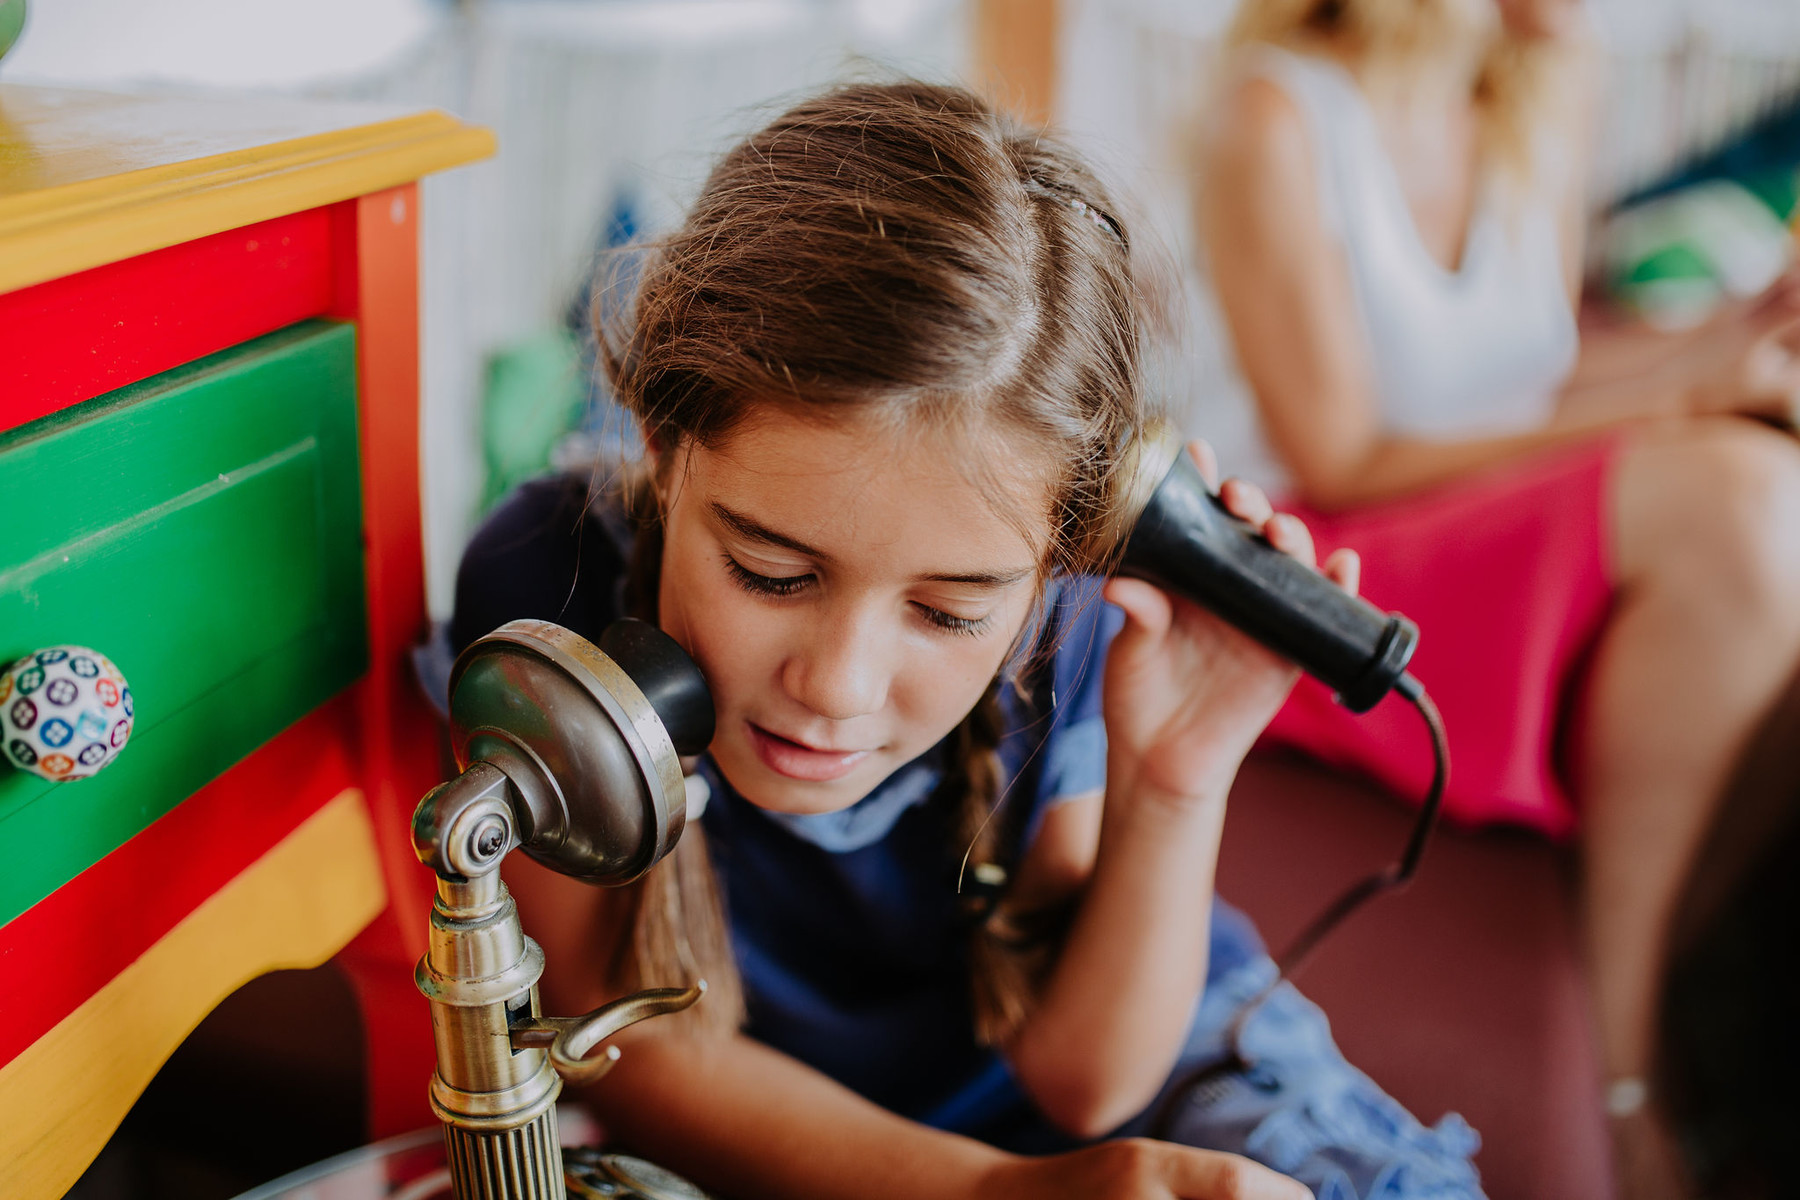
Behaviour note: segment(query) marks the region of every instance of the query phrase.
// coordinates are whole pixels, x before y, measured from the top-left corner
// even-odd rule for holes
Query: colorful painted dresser
[[[491,154],[492,137],[449,116],[281,100],[130,97],[0,85],[0,661],[68,642],[94,647],[119,665],[136,700],[132,738],[116,762],[92,778],[56,784],[0,763],[0,1191],[14,1198],[60,1197],[97,1153],[162,1062],[217,1002],[260,973],[338,958],[365,1018],[371,1137],[429,1123],[430,1021],[410,977],[423,943],[431,889],[406,836],[414,802],[436,780],[438,734],[405,664],[425,621],[418,456],[418,177]]]

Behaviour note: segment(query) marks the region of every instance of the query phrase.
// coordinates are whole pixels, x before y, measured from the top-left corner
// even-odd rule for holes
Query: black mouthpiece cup
[[[699,669],[679,644],[658,628],[640,620],[625,618],[608,625],[599,638],[599,648],[634,681],[662,722],[678,755],[689,756],[703,753],[715,734],[715,711],[705,679]]]
[[[1358,714],[1374,706],[1399,680],[1417,645],[1418,627],[1400,614],[1385,614],[1363,600],[1349,595],[1316,571],[1275,549],[1253,526],[1231,515],[1205,482],[1188,454],[1181,453],[1146,505],[1127,543],[1117,574],[1143,579],[1200,605],[1331,687],[1343,705]]]

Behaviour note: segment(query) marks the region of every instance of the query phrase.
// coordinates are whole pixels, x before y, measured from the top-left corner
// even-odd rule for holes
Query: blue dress
[[[1025,1153],[1042,1153],[1077,1147],[1036,1112],[999,1054],[974,1039],[953,803],[941,788],[947,751],[941,744],[900,769],[846,811],[804,816],[770,813],[743,800],[705,759],[712,797],[701,820],[724,895],[749,1015],[745,1032],[902,1116]],[[1253,1065],[1191,1081],[1198,1069],[1231,1058],[1225,1035],[1239,1007],[1273,979],[1274,968],[1247,918],[1214,899],[1207,982],[1184,1049],[1161,1096],[1119,1134],[1147,1134],[1248,1155],[1304,1181],[1324,1200],[1481,1196],[1470,1156],[1479,1142],[1454,1114],[1427,1129],[1342,1059],[1319,1010],[1286,984],[1247,1021],[1236,1047]],[[470,545],[460,569],[450,641],[454,650],[507,620],[529,617],[556,621],[591,639],[624,611],[622,583],[631,534],[615,507],[586,505],[585,481],[563,478],[529,483],[494,511]],[[1101,601],[1095,579],[1064,580],[1044,598],[1039,646],[1054,648],[1014,664],[1021,686],[1002,689],[1005,825],[1023,850],[1053,805],[1104,789],[1105,733],[1100,710],[1102,664],[1121,614]]]

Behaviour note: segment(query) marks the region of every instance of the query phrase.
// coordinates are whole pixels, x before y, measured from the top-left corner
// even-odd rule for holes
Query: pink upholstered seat
[[[1345,1055],[1428,1123],[1452,1108],[1462,1113],[1484,1138],[1477,1162],[1492,1200],[1593,1200],[1611,1195],[1607,1138],[1571,900],[1569,855],[1536,837],[1501,831],[1473,834],[1444,830],[1430,847],[1415,882],[1404,893],[1378,899],[1327,941],[1299,980],[1301,988],[1326,1009]],[[1259,755],[1246,764],[1232,796],[1220,866],[1219,892],[1251,914],[1277,950],[1344,885],[1397,856],[1414,814],[1375,790],[1312,765]]]

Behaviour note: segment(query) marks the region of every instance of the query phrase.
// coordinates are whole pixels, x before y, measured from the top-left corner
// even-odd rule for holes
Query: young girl
[[[1236,1155],[1250,1156],[1333,1197],[1477,1197],[1472,1134],[1453,1116],[1428,1131],[1341,1059],[1320,1013],[1287,987],[1258,1009],[1236,1042],[1251,1066],[1195,1075],[1229,1058],[1233,1016],[1274,974],[1246,920],[1213,900],[1212,877],[1227,790],[1240,759],[1290,689],[1294,671],[1203,612],[1137,581],[1098,582],[1117,544],[1126,447],[1142,432],[1139,296],[1127,234],[1100,185],[1066,150],[957,89],[899,84],[847,88],[800,104],[724,157],[689,217],[644,271],[629,327],[608,340],[611,382],[644,431],[647,459],[615,486],[562,478],[527,486],[491,517],[464,559],[451,638],[458,648],[509,618],[544,617],[591,637],[626,612],[654,618],[695,657],[711,685],[719,732],[699,768],[711,798],[670,859],[631,889],[601,892],[523,865],[510,875],[527,930],[547,949],[546,1009],[574,1012],[623,989],[707,978],[712,988],[694,1012],[634,1030],[620,1067],[589,1096],[612,1135],[730,1197],[1300,1197],[1305,1189]],[[1310,562],[1309,535],[1247,485],[1227,484],[1226,501],[1285,551]],[[1357,562],[1345,553],[1325,570],[1353,588]]]

